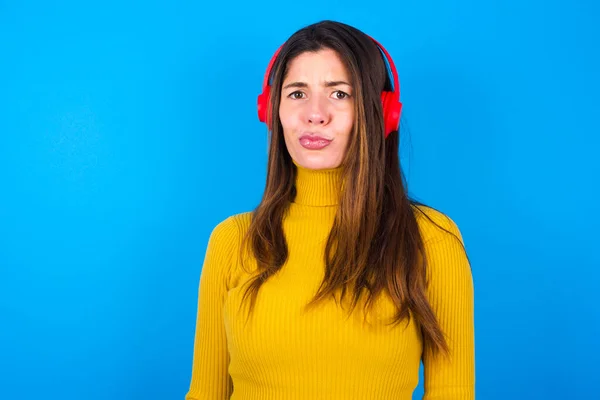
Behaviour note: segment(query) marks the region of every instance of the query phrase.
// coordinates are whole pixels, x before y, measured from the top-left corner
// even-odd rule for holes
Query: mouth
[[[299,140],[301,146],[309,150],[319,150],[324,148],[328,146],[333,140],[316,135],[306,134],[300,137]]]

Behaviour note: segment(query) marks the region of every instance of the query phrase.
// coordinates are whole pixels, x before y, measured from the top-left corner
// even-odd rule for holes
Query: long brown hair
[[[296,168],[287,150],[283,137],[283,130],[279,117],[280,90],[290,61],[302,53],[328,48],[337,52],[347,68],[355,95],[355,121],[341,169],[343,182],[337,212],[325,249],[325,275],[317,294],[307,307],[338,293],[341,301],[349,296],[353,310],[362,295],[366,293],[365,309],[372,306],[375,299],[383,292],[388,294],[397,308],[393,323],[414,317],[423,334],[424,348],[435,354],[448,352],[447,342],[427,299],[426,262],[423,243],[415,213],[421,203],[409,199],[399,160],[399,132],[393,132],[384,140],[383,113],[381,99],[382,90],[392,90],[392,85],[380,50],[370,38],[355,28],[339,22],[322,21],[297,31],[283,45],[272,69],[271,106],[268,111],[271,117],[269,151],[266,186],[261,202],[253,212],[250,226],[243,243],[249,246],[257,263],[257,273],[249,282],[244,298],[250,297],[249,309],[251,314],[260,287],[270,277],[279,271],[288,257],[288,249],[282,226],[282,221],[290,203],[295,197]]]

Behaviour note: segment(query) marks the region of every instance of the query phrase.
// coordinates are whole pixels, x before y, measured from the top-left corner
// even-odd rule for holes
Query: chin
[[[321,155],[313,154],[315,155],[308,155],[304,154],[296,162],[301,166],[308,169],[316,170],[331,169],[339,167],[340,163],[340,160],[335,160],[323,154]]]

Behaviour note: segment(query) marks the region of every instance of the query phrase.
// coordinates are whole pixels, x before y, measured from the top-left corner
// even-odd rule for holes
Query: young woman
[[[262,200],[255,211],[231,216],[213,228],[201,273],[192,377],[186,400],[247,399],[410,399],[418,383],[420,361],[424,367],[424,400],[474,399],[474,302],[471,270],[458,226],[444,214],[408,198],[398,158],[400,110],[398,78],[393,61],[378,42],[355,28],[339,22],[323,21],[304,28],[293,34],[276,53],[269,65],[259,102],[259,117],[268,124],[270,135],[267,182]],[[388,75],[386,56],[394,79]]]

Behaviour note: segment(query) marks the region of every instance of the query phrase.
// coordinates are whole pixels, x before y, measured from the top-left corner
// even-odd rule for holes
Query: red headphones
[[[370,39],[382,50],[386,57],[390,67],[393,77],[393,86],[394,91],[382,91],[381,97],[383,108],[385,135],[386,139],[390,133],[399,129],[399,125],[402,106],[400,99],[400,91],[398,75],[393,60],[385,48],[378,42],[372,38]],[[262,88],[262,92],[258,97],[257,103],[258,109],[258,117],[261,122],[267,122],[267,110],[269,106],[270,92],[270,86],[268,81],[270,76],[273,65],[281,49],[281,46],[275,53],[271,59],[264,77]]]

